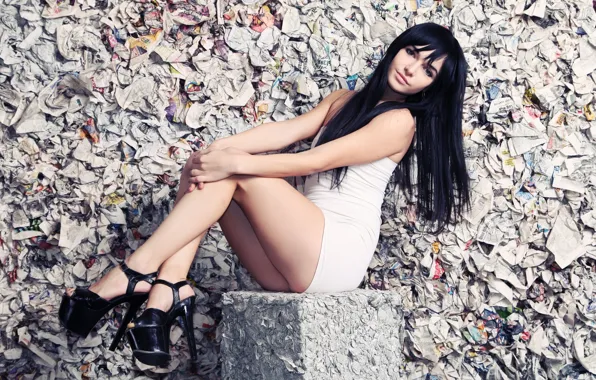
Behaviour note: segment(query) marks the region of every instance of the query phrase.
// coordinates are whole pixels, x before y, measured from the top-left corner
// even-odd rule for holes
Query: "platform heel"
[[[59,310],[59,319],[62,325],[69,331],[83,337],[88,335],[100,319],[116,306],[125,303],[129,304],[127,311],[119,328],[109,348],[113,352],[125,333],[127,324],[135,317],[139,309],[148,297],[148,293],[135,293],[134,288],[138,282],[145,281],[152,285],[157,276],[157,272],[146,274],[142,274],[131,269],[122,261],[120,267],[128,279],[128,286],[125,294],[114,298],[108,301],[86,288],[76,288],[71,296],[64,293]]]
[[[170,342],[170,327],[177,318],[187,338],[192,362],[192,368],[196,371],[197,352],[194,334],[193,315],[195,304],[195,297],[190,297],[180,301],[179,290],[182,286],[188,285],[188,281],[182,281],[174,284],[158,278],[154,284],[162,284],[171,288],[173,293],[173,305],[167,312],[153,308],[146,309],[134,322],[130,323],[127,333],[128,340],[133,352],[134,357],[144,364],[156,366],[166,366],[172,357],[169,352]]]

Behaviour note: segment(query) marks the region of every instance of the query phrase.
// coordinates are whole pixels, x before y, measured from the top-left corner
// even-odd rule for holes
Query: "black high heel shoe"
[[[113,308],[123,303],[129,303],[129,307],[115,336],[110,346],[109,350],[114,351],[123,336],[129,322],[135,317],[137,312],[142,305],[148,298],[148,293],[135,293],[134,288],[138,282],[143,281],[153,284],[154,280],[157,276],[157,272],[146,274],[142,274],[131,269],[122,261],[120,267],[128,279],[128,286],[125,294],[114,298],[108,301],[86,288],[76,288],[71,297],[64,293],[59,311],[59,318],[63,326],[68,330],[76,334],[86,337],[101,318]]]
[[[179,317],[180,324],[187,338],[192,362],[191,361],[192,370],[196,371],[197,352],[195,342],[193,322],[193,312],[195,304],[195,297],[190,297],[180,301],[179,290],[182,286],[188,285],[188,281],[181,281],[175,284],[169,282],[161,279],[156,279],[154,284],[162,284],[171,288],[173,293],[173,303],[171,308],[166,312],[153,308],[146,309],[133,323],[129,324],[129,329],[127,335],[134,356],[141,362],[148,365],[159,366],[163,366],[167,365],[171,357],[169,352],[170,342],[170,327],[174,320]]]

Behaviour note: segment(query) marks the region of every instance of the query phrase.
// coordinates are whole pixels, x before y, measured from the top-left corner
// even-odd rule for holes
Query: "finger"
[[[203,155],[207,153],[206,151],[197,151],[193,157],[192,161],[194,164],[198,164],[201,163]]]
[[[188,189],[188,192],[192,192],[195,188],[195,184],[193,183],[191,183]]]
[[[204,187],[204,182],[200,182],[198,186],[199,190],[202,190]]]
[[[198,176],[202,174],[202,170],[198,169],[192,169],[190,172],[190,176],[193,177],[194,177]]]

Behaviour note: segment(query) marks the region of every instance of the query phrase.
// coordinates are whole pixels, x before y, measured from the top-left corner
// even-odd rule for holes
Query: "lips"
[[[407,85],[408,83],[407,79],[399,72],[397,72],[398,75],[403,82]]]

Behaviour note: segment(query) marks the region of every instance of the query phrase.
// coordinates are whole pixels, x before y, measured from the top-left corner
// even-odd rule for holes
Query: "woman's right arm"
[[[314,108],[308,112],[292,119],[276,122],[264,123],[248,130],[237,134],[214,141],[210,146],[215,149],[235,148],[251,154],[255,154],[283,149],[293,143],[312,137],[318,132],[322,125],[333,102],[342,95],[348,92],[348,90],[342,89],[333,92],[326,97]]]

